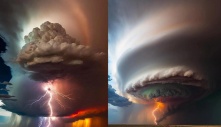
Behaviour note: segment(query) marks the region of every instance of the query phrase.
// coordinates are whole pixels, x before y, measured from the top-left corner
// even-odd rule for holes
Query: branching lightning
[[[55,98],[55,100],[62,108],[66,108],[65,107],[62,103],[61,100],[58,99],[58,96],[59,96],[66,99],[70,100],[74,100],[69,96],[71,95],[65,95],[61,93],[60,93],[54,89],[52,82],[48,82],[47,84],[46,82],[46,86],[44,86],[45,93],[38,99],[31,103],[30,105],[32,105],[36,103],[41,101],[42,100],[47,96],[50,98],[48,99],[47,100],[43,105],[47,103],[49,110],[49,117],[47,118],[42,117],[40,118],[39,127],[40,127],[45,124],[44,120],[47,120],[47,124],[46,127],[51,127],[51,121],[56,119],[56,117],[54,115],[52,103],[52,102]],[[57,95],[57,96],[53,96],[56,95]]]
[[[45,93],[45,94],[35,101],[30,104],[32,105],[37,102],[38,102],[44,98],[47,94],[47,90]]]

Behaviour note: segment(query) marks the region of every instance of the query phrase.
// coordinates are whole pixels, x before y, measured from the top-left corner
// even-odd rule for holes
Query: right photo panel
[[[221,33],[221,0],[215,0],[211,1],[207,0],[130,0],[109,0],[108,3],[108,119],[109,125],[202,125],[221,125]]]

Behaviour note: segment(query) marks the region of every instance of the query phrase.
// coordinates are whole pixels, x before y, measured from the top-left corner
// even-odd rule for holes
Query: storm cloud
[[[108,85],[108,103],[110,103],[112,105],[122,107],[127,106],[131,104],[133,104],[126,98],[121,96],[116,93],[116,90],[113,89],[111,85]]]
[[[25,0],[11,1],[3,0],[1,2],[0,15],[0,33],[5,40],[7,45],[7,51],[2,55],[6,64],[10,66],[12,78],[10,81],[13,85],[13,88],[9,88],[9,94],[15,96],[16,96],[17,101],[13,102],[5,100],[2,108],[15,113],[12,119],[18,122],[14,116],[21,115],[18,119],[24,119],[25,121],[20,124],[16,123],[17,124],[12,126],[25,126],[28,122],[33,120],[33,124],[39,120],[32,117],[45,117],[49,116],[49,111],[47,105],[43,105],[48,101],[48,95],[38,103],[30,105],[32,102],[42,96],[45,92],[43,88],[47,84],[49,80],[53,82],[53,86],[57,91],[66,95],[70,95],[72,99],[68,100],[61,97],[58,97],[67,108],[63,108],[54,100],[53,102],[55,113],[54,115],[58,117],[68,116],[89,108],[106,107],[107,101],[107,95],[101,96],[107,88],[106,81],[107,68],[105,64],[107,57],[103,54],[107,54],[107,29],[106,25],[107,21],[107,5],[107,1],[99,0],[95,3],[87,0],[64,0],[66,1],[61,0],[54,2],[53,0],[43,1],[45,0],[35,1]],[[91,112],[81,116],[80,118],[92,117],[94,112]],[[45,22],[41,29],[40,25]],[[102,112],[106,112],[106,110],[102,110]],[[24,35],[29,35],[24,38]],[[72,121],[78,120],[77,118]],[[56,35],[54,31],[57,31]],[[95,114],[100,114],[96,112]]]
[[[221,66],[220,65],[221,61],[220,52],[221,46],[219,42],[221,41],[220,32],[220,26],[221,16],[219,15],[221,2],[217,0],[213,1],[208,1],[204,0],[200,1],[186,1],[166,0],[168,1],[155,0],[123,1],[112,0],[114,1],[109,1],[109,20],[108,24],[109,28],[108,32],[109,36],[109,53],[111,57],[112,73],[117,82],[119,90],[124,97],[128,97],[125,90],[128,84],[136,80],[142,80],[146,74],[163,69],[167,69],[179,66],[186,66],[194,72],[198,72],[208,81],[209,91],[219,91],[221,82],[220,77]],[[191,124],[192,123],[204,123],[205,119],[200,115],[197,122],[188,120],[183,117],[194,116],[189,111],[186,115],[176,115],[177,112],[173,110],[173,116],[169,113],[164,116],[171,116],[166,120],[161,122],[162,124],[166,123],[172,124],[173,122],[178,123]],[[131,123],[133,124],[140,123],[140,118],[132,121],[134,122],[129,121],[131,117],[135,117],[139,116],[139,111],[135,116],[135,113],[130,113],[129,109],[125,109],[121,114],[125,116],[125,120],[121,123]],[[145,120],[141,122],[147,124],[151,124],[151,118],[146,118],[149,116],[145,116]],[[142,107],[133,107],[134,110],[144,111],[147,106]],[[183,107],[188,108],[188,104]],[[196,115],[200,112],[196,110]],[[179,116],[179,123],[177,119],[177,116]],[[213,123],[218,123],[220,122],[214,121]]]
[[[40,26],[40,28],[34,28],[33,31],[24,37],[26,43],[23,47],[19,54],[18,53],[17,61],[23,68],[29,71],[33,71],[32,78],[38,80],[52,80],[57,78],[61,78],[70,73],[78,73],[85,68],[92,68],[89,66],[95,66],[105,62],[105,56],[103,52],[99,52],[97,53],[93,52],[89,46],[81,45],[79,41],[67,34],[64,28],[60,24],[56,23],[51,23],[47,21]]]
[[[72,106],[71,108],[62,109],[59,102],[54,102],[55,112],[56,116],[67,116],[75,113],[80,110],[84,110],[88,108],[94,108],[106,105],[106,100],[105,96],[101,97],[100,95],[102,91],[106,88],[105,83],[105,74],[106,70],[105,63],[106,56],[102,53],[94,53],[88,46],[80,45],[78,41],[66,34],[65,30],[60,24],[56,23],[45,22],[41,25],[41,29],[35,27],[32,32],[30,32],[28,36],[25,36],[26,43],[18,55],[17,61],[22,68],[21,69],[24,76],[15,76],[14,79],[19,83],[15,83],[15,88],[13,88],[12,93],[13,95],[17,95],[18,102],[2,101],[6,104],[1,107],[7,110],[21,115],[34,116],[46,116],[49,114],[48,110],[47,105],[41,105],[41,103],[47,102],[48,98],[43,98],[42,102],[36,104],[32,104],[33,101],[37,99],[44,94],[43,88],[50,81],[53,85],[51,89],[71,96],[72,99],[63,98],[58,94],[57,98],[60,100],[64,100],[61,103],[67,107]],[[24,91],[23,86],[26,90],[28,89],[30,91]],[[33,110],[33,108],[36,108],[40,110]],[[90,113],[84,113],[88,115],[92,115]],[[17,91],[23,91],[22,93]],[[82,98],[84,101],[80,101]]]

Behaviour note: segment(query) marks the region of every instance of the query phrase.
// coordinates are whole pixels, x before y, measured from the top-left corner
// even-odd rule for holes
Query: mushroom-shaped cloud
[[[47,21],[40,26],[40,28],[34,28],[33,31],[28,34],[30,35],[25,36],[25,40],[26,44],[23,47],[19,54],[17,58],[17,62],[24,68],[30,71],[33,71],[32,77],[37,79],[46,80],[52,80],[53,78],[57,78],[64,75],[64,70],[67,72],[73,71],[74,68],[76,74],[76,69],[83,69],[98,63],[104,54],[102,53],[95,53],[91,50],[89,46],[80,45],[79,41],[78,41],[67,34],[64,28],[60,24],[56,23],[51,23]],[[50,66],[53,64],[55,66]]]
[[[17,102],[4,101],[4,109],[11,111],[20,115],[35,116],[50,116],[50,111],[47,104],[50,96],[46,95],[40,100],[35,103],[32,103],[44,95],[46,90],[49,90],[48,92],[53,92],[53,99],[50,101],[53,106],[53,115],[62,117],[65,116],[72,116],[82,111],[91,111],[88,109],[93,109],[97,110],[105,108],[107,109],[107,92],[107,86],[106,82],[107,76],[106,58],[104,53],[99,53],[93,52],[91,48],[80,44],[80,42],[68,35],[63,27],[57,23],[51,23],[47,21],[40,26],[40,28],[34,28],[25,38],[25,44],[17,57],[17,62],[20,64],[24,71],[14,76],[11,81],[14,85],[11,95],[16,96]],[[93,112],[89,113],[85,113],[85,117],[93,115]],[[48,87],[47,89],[43,88]]]

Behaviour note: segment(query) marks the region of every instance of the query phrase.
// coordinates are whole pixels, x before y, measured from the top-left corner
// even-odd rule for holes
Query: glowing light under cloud
[[[51,127],[52,121],[57,119],[56,118],[54,115],[53,107],[52,102],[55,98],[55,100],[61,107],[65,108],[65,107],[58,98],[53,95],[56,95],[66,99],[72,100],[73,99],[68,96],[70,95],[65,95],[57,91],[55,87],[54,89],[53,82],[48,81],[50,82],[45,83],[42,85],[43,89],[45,92],[41,97],[30,104],[32,106],[34,104],[39,102],[40,103],[45,97],[49,97],[48,98],[46,102],[48,106],[49,110],[49,117],[40,117],[39,127],[43,126],[44,121],[48,121],[45,123],[47,123],[47,127]],[[44,103],[43,104],[44,106]]]
[[[96,127],[94,126],[99,127],[106,126],[106,122],[107,118],[105,116],[104,118],[99,116],[100,113],[103,113],[107,111],[107,107],[105,105],[104,107],[88,108],[90,109],[81,110],[76,113],[72,114],[72,115],[64,117],[62,118],[68,119],[85,118],[80,120],[70,123],[72,124],[67,124],[67,127]],[[89,116],[91,115],[94,117],[84,118],[84,116]]]
[[[152,115],[154,119],[154,122],[157,126],[158,122],[157,124],[157,119],[156,112],[160,110],[159,109],[163,107],[163,103],[157,102],[156,105],[157,106],[153,109],[152,114]]]
[[[77,121],[66,125],[68,127],[101,127],[106,126],[106,121],[100,117],[91,117],[93,118],[88,118],[80,120]]]

